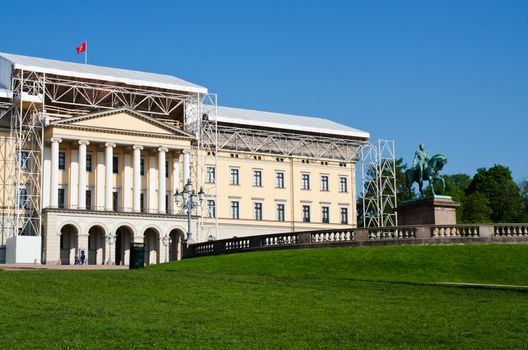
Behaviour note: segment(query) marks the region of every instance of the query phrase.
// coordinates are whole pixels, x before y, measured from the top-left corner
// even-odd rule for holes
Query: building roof
[[[190,92],[207,93],[207,88],[197,85],[173,76],[153,73],[91,65],[26,56],[17,55],[5,53],[0,53],[0,75],[4,75],[0,82],[1,85],[6,85],[6,79],[7,65],[14,65],[15,68],[29,70],[44,73],[82,78],[124,83],[131,85],[152,87]]]
[[[220,106],[217,106],[217,120],[218,122],[250,126],[255,126],[314,133],[325,134],[336,136],[344,136],[360,138],[370,138],[370,133],[350,127],[327,119],[286,114],[244,109]]]

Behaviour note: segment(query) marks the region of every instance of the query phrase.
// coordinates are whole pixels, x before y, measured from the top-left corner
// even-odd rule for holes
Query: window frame
[[[240,219],[240,202],[237,200],[231,200],[230,203],[230,218],[233,219],[237,220]]]
[[[207,167],[206,165],[206,181],[204,182],[211,184],[215,184],[216,182],[216,168],[217,167],[208,165]]]
[[[276,171],[275,182],[275,187],[277,188],[281,188],[281,189],[285,188],[285,175],[284,171]]]
[[[327,175],[321,175],[320,184],[320,190],[324,192],[328,192],[329,190],[329,176]]]
[[[349,213],[348,207],[341,207],[340,210],[340,223],[343,224],[349,224],[349,216],[348,211]],[[345,218],[345,220],[342,219]]]
[[[262,170],[255,170],[254,168],[253,173],[253,187],[262,187]]]
[[[234,186],[240,185],[240,169],[238,168],[230,168],[230,172],[229,183],[231,185],[236,185]]]
[[[301,176],[301,190],[310,190],[310,174],[306,173],[302,173]]]
[[[285,221],[285,204],[283,203],[277,203],[276,206],[276,214],[277,221],[281,221],[281,222]]]
[[[311,211],[310,205],[303,204],[302,207],[302,222],[306,223],[310,223],[311,221],[311,216],[310,209]]]
[[[348,193],[348,177],[346,176],[340,176],[339,185],[339,192],[342,193]]]
[[[115,174],[119,174],[119,156],[115,155],[113,155],[112,158],[112,173]]]
[[[207,209],[207,218],[216,218],[216,199],[215,199],[209,198],[211,199],[207,199],[206,205]]]
[[[327,224],[331,223],[330,222],[330,207],[326,205],[322,206],[321,207],[321,219],[322,223]]]
[[[58,169],[61,170],[65,170],[66,168],[66,152],[62,151],[59,151],[58,164]]]
[[[258,221],[262,221],[263,219],[263,203],[261,202],[254,202],[253,205],[253,216],[254,220]]]

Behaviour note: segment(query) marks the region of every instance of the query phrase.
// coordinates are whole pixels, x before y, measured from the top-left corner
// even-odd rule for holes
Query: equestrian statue
[[[435,195],[434,186],[434,181],[440,181],[442,185],[441,193],[444,193],[445,189],[445,183],[443,177],[440,176],[439,173],[447,162],[447,158],[441,154],[437,154],[431,157],[429,155],[425,150],[425,146],[421,143],[418,150],[415,153],[412,168],[406,170],[405,174],[406,182],[406,188],[410,191],[414,182],[418,182],[419,191],[422,197],[424,196],[423,189],[423,181],[427,180],[432,190],[433,196]]]

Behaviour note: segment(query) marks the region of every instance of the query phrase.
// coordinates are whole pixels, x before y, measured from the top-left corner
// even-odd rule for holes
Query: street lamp
[[[166,251],[165,258],[165,262],[168,262],[169,256],[169,246],[172,242],[172,241],[169,235],[165,235],[162,240],[164,247],[165,245]]]
[[[196,194],[191,183],[191,180],[189,179],[180,193],[177,189],[174,195],[177,203],[180,203],[183,198],[183,202],[181,204],[182,207],[187,210],[188,226],[187,239],[187,243],[190,243],[192,241],[191,222],[192,209],[203,202],[205,195],[202,187],[200,187],[200,191]],[[196,200],[198,196],[198,201]]]
[[[106,236],[107,241],[109,245],[109,254],[107,262],[107,265],[113,265],[112,252],[112,246],[114,243],[117,235],[110,233]]]

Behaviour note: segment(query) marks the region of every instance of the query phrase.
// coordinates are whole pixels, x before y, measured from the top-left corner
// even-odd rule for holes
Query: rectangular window
[[[140,159],[140,175],[143,176],[145,175],[145,161],[144,159]]]
[[[167,159],[165,162],[165,177],[168,178],[169,176],[169,162]]]
[[[254,204],[254,219],[257,220],[262,220],[262,203],[258,202],[257,202],[255,203]]]
[[[112,170],[114,174],[118,174],[119,164],[119,158],[116,156],[114,156],[113,159]]]
[[[59,152],[59,164],[58,166],[60,170],[65,170],[66,156],[65,152]]]
[[[18,155],[17,164],[20,170],[28,170],[29,168],[29,152],[27,151],[20,151]]]
[[[348,181],[347,177],[340,177],[340,184],[339,191],[342,192],[348,192]]]
[[[92,190],[86,190],[86,198],[85,202],[86,210],[92,210]]]
[[[27,188],[25,186],[23,187],[18,188],[17,194],[17,198],[16,203],[17,209],[28,209],[29,207],[29,200]]]
[[[116,190],[114,190],[112,194],[113,208],[114,211],[119,211],[119,192]]]
[[[215,183],[216,179],[216,171],[215,167],[211,166],[207,166],[206,171],[206,183]]]
[[[284,173],[282,172],[276,172],[276,188],[284,188]]]
[[[235,168],[231,168],[230,171],[230,185],[239,185],[239,169]]]
[[[322,206],[322,223],[329,223],[329,216],[330,218],[329,208],[328,206]]]
[[[170,213],[171,212],[170,207],[170,200],[171,194],[170,192],[166,192],[165,199],[165,207],[166,213]]]
[[[302,218],[303,222],[310,222],[310,206],[308,205],[303,205],[302,208]]]
[[[86,157],[86,170],[87,172],[91,172],[92,170],[92,156],[91,154],[87,154]]]
[[[301,188],[304,190],[309,190],[310,188],[310,175],[308,174],[302,174]]]
[[[329,183],[328,176],[326,175],[321,175],[321,191],[329,191]]]
[[[348,224],[348,208],[343,207],[342,209],[341,207],[341,214],[340,212],[341,220],[341,224]]]
[[[145,206],[146,208],[145,201],[145,194],[146,193],[142,192],[140,194],[140,212],[145,212]]]
[[[207,217],[210,218],[215,218],[216,216],[216,201],[213,199],[208,199],[207,202]]]
[[[278,204],[277,205],[277,220],[280,221],[285,221],[285,205],[281,203],[280,203]]]
[[[239,202],[237,201],[231,201],[231,218],[234,219],[239,219]]]
[[[253,186],[258,187],[262,187],[262,171],[258,170],[254,170],[253,173]]]
[[[66,200],[65,202],[66,197],[65,194],[65,189],[63,188],[59,188],[58,191],[58,208],[64,209]]]

